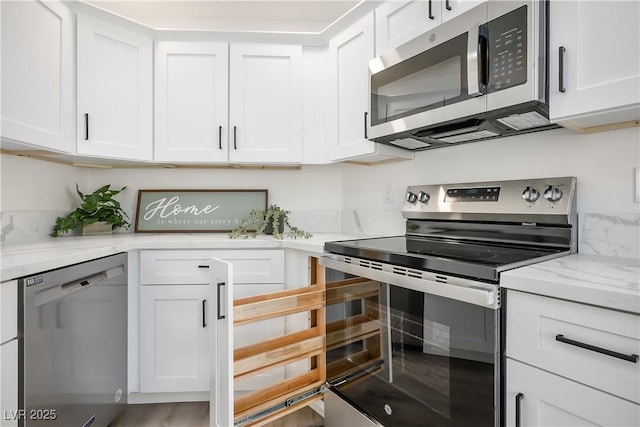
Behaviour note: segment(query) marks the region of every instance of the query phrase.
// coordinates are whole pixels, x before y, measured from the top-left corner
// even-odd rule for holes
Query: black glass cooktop
[[[330,242],[325,243],[325,251],[332,253],[388,263],[405,267],[470,278],[497,282],[499,278],[499,272],[534,262],[542,257],[563,252],[565,249],[547,249],[480,243],[472,243],[423,238],[410,239],[404,236],[389,237]]]

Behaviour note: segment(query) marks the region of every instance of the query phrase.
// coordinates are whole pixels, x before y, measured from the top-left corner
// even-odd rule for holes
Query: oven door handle
[[[391,266],[385,271],[386,264],[373,261],[361,261],[365,266],[359,264],[359,259],[351,257],[350,262],[345,262],[337,256],[325,255],[320,258],[320,264],[324,267],[374,281],[390,284],[414,290],[428,294],[440,296],[453,300],[466,302],[484,307],[498,309],[500,305],[499,290],[497,285],[441,275],[429,272],[420,272],[416,270],[408,270],[398,266]],[[423,273],[423,277],[415,277],[414,272]],[[375,269],[365,265],[375,264]],[[428,278],[431,274],[432,278]]]

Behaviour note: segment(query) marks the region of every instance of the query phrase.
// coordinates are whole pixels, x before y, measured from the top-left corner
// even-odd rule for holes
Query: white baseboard
[[[164,393],[137,393],[129,393],[128,398],[128,404],[137,404],[160,403],[185,402],[206,401],[210,400],[209,392],[186,392]]]

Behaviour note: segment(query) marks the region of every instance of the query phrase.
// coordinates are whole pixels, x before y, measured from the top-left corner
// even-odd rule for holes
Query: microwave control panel
[[[485,24],[482,32],[487,35],[488,41],[488,74],[486,92],[490,93],[526,83],[527,79],[527,6],[523,6]]]

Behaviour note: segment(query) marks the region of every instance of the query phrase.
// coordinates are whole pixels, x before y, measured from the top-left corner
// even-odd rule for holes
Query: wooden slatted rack
[[[249,425],[258,425],[266,423],[296,410],[314,400],[322,398],[322,394],[314,394],[309,392],[324,386],[326,378],[325,343],[325,282],[324,269],[319,266],[317,258],[311,258],[311,285],[303,287],[234,300],[234,327],[302,312],[309,313],[309,325],[307,329],[264,341],[234,350],[234,380],[243,379],[271,369],[307,359],[309,368],[306,372],[272,385],[236,397],[234,401],[234,416],[236,424]],[[305,393],[309,393],[310,397],[305,398]]]

